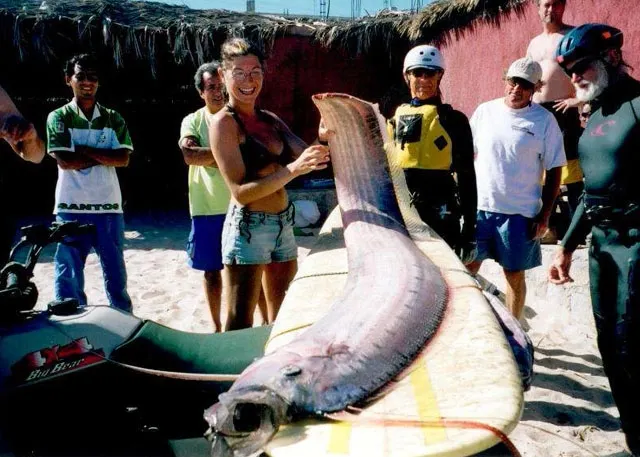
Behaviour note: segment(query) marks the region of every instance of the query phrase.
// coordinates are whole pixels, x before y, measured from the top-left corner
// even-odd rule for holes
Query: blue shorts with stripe
[[[498,263],[507,271],[521,271],[531,269],[541,265],[541,254],[540,239],[532,239],[534,220],[518,214],[511,215],[478,210],[476,232],[478,254],[476,260],[494,259]]]

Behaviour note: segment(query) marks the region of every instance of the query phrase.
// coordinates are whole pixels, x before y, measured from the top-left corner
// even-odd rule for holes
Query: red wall
[[[355,57],[339,50],[328,50],[304,37],[288,36],[277,39],[267,61],[265,80],[259,102],[261,106],[278,114],[300,137],[309,142],[315,141],[320,114],[311,100],[313,94],[328,92],[336,92],[347,93],[374,102],[378,102],[401,82],[400,65],[386,65],[388,55],[381,60],[380,56],[362,55]],[[401,50],[402,57],[407,51]]]
[[[445,101],[469,115],[471,115],[479,103],[502,96],[503,87],[502,76],[512,61],[525,55],[529,41],[543,30],[533,0],[526,8],[523,17],[517,17],[514,13],[502,20],[500,26],[478,23],[472,31],[465,32],[464,36],[442,48],[447,68],[442,84]],[[565,22],[571,25],[578,25],[589,22],[598,22],[607,23],[621,29],[624,33],[623,58],[637,70],[631,73],[636,78],[640,77],[640,5],[638,0],[568,0],[564,18]]]

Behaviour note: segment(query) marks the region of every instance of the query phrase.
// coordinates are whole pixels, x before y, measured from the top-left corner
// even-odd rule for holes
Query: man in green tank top
[[[217,166],[209,144],[209,126],[211,118],[225,105],[224,87],[218,73],[219,63],[211,62],[200,66],[194,76],[195,88],[206,105],[185,117],[181,127],[179,145],[186,163],[189,167],[188,175],[189,205],[192,221],[191,230],[187,244],[190,267],[204,272],[204,282],[205,296],[209,306],[216,332],[222,331],[220,316],[222,284],[221,271],[223,267],[221,255],[221,238],[224,221],[230,198],[230,192]]]

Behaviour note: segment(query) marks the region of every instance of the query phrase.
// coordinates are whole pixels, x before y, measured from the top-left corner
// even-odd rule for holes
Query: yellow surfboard
[[[400,375],[398,381],[360,411],[337,420],[298,422],[282,427],[264,449],[273,457],[314,457],[338,456],[361,457],[458,457],[474,455],[495,445],[518,424],[523,408],[523,392],[519,371],[510,347],[480,287],[448,245],[424,223],[411,203],[404,175],[391,149],[386,150],[386,163],[381,162],[381,144],[388,144],[384,122],[376,106],[343,94],[325,94],[314,97],[327,127],[337,133],[330,139],[339,197],[365,196],[376,190],[367,171],[379,178],[381,165],[389,173],[403,221],[409,235],[423,253],[440,269],[448,288],[447,309],[435,335],[410,368]],[[268,353],[284,345],[309,326],[327,314],[335,299],[341,295],[347,279],[348,265],[340,211],[335,209],[322,228],[317,245],[303,262],[287,293],[266,348]],[[365,192],[345,192],[345,185],[362,185]],[[358,169],[340,169],[339,165],[350,167],[357,156]],[[347,208],[356,207],[352,201],[345,201]],[[358,203],[365,209],[369,201]]]
[[[513,430],[520,419],[523,407],[523,393],[519,372],[508,343],[479,287],[444,241],[435,238],[417,243],[423,252],[439,265],[450,287],[451,301],[440,328],[423,355],[406,376],[378,401],[367,407],[358,415],[344,421],[307,421],[283,427],[265,449],[271,457],[347,456],[352,457],[416,457],[421,456],[458,457],[474,455],[499,443],[501,439],[491,431],[478,427],[484,423],[507,434]],[[324,315],[343,288],[347,277],[347,257],[343,239],[340,212],[336,209],[330,215],[322,229],[316,246],[302,263],[299,272],[291,285],[267,346],[268,353],[287,343],[296,335]]]

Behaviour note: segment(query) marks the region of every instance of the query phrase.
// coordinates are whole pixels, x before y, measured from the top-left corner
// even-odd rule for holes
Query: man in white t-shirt
[[[511,64],[505,78],[505,96],[482,104],[475,111],[470,121],[473,134],[475,154],[475,167],[478,190],[478,213],[476,233],[478,250],[477,260],[467,267],[473,274],[477,273],[484,259],[492,258],[502,266],[507,283],[507,306],[516,318],[522,318],[526,293],[525,270],[541,265],[540,239],[547,230],[550,214],[559,189],[561,167],[566,164],[562,133],[553,115],[541,106],[532,102],[533,93],[540,87],[542,69],[538,63],[528,58],[521,58]]]

